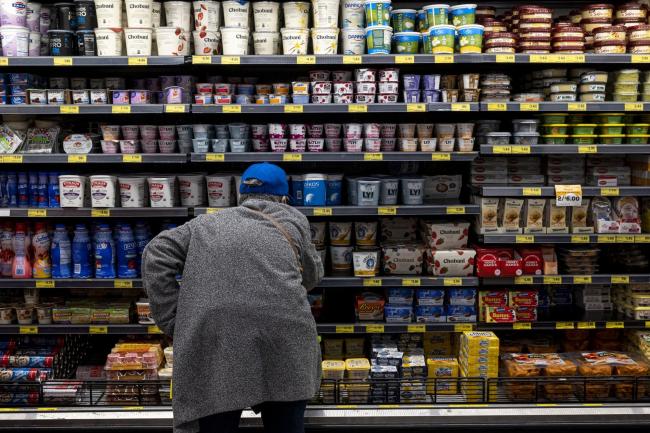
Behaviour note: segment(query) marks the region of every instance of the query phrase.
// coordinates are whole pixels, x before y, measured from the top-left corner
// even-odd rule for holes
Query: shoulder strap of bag
[[[259,215],[268,221],[272,223],[281,234],[286,238],[290,245],[293,251],[299,267],[301,272],[303,271],[302,263],[298,247],[296,243],[284,226],[278,221],[274,218],[260,211],[247,207],[248,210],[254,213]]]

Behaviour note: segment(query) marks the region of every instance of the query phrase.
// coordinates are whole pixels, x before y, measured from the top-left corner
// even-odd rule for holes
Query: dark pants
[[[304,433],[304,412],[308,401],[296,401],[294,402],[267,402],[255,407],[254,410],[261,413],[265,433]],[[200,433],[237,433],[242,410],[238,410],[230,412],[219,413],[199,419]]]

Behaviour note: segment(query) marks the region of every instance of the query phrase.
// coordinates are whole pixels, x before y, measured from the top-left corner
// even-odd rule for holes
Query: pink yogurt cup
[[[341,135],[342,125],[340,124],[335,124],[329,123],[324,125],[325,133],[326,138],[339,138]]]
[[[155,140],[157,137],[157,133],[158,129],[157,126],[153,125],[140,125],[139,130],[140,128],[140,135],[143,140]]]
[[[344,133],[344,137],[347,139],[360,139],[362,136],[362,132],[363,128],[362,124],[354,123],[347,123],[343,125]]]
[[[157,144],[157,140],[155,139],[142,139],[141,142],[142,149],[143,153],[147,153],[149,154],[153,153],[157,153],[158,149]]]
[[[175,138],[175,126],[173,125],[159,125],[158,128],[159,136],[161,140],[174,140]]]
[[[290,124],[288,125],[289,129],[289,138],[294,139],[305,139],[306,137],[307,129],[305,124]]]

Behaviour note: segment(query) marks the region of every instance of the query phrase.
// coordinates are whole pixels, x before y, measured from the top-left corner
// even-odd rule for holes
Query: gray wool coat
[[[162,232],[147,245],[143,255],[143,278],[153,317],[162,331],[173,338],[174,353],[173,392],[174,431],[178,433],[193,433],[198,431],[198,419],[209,415],[251,407],[266,401],[294,401],[311,399],[319,388],[321,359],[316,327],[306,293],[321,281],[323,274],[323,265],[311,241],[309,224],[305,216],[290,206],[263,200],[248,200],[241,206],[223,210],[216,214],[200,216],[175,229]],[[246,208],[255,209],[272,216],[284,226],[299,247],[303,270],[301,274],[294,251],[286,239],[273,224]],[[182,273],[182,284],[179,289],[175,277]]]

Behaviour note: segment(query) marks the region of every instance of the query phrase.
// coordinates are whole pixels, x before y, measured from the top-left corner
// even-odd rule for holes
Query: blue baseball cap
[[[240,194],[266,194],[278,196],[288,196],[289,188],[287,180],[287,176],[284,170],[278,166],[270,163],[265,162],[251,165],[242,175],[240,189]]]

